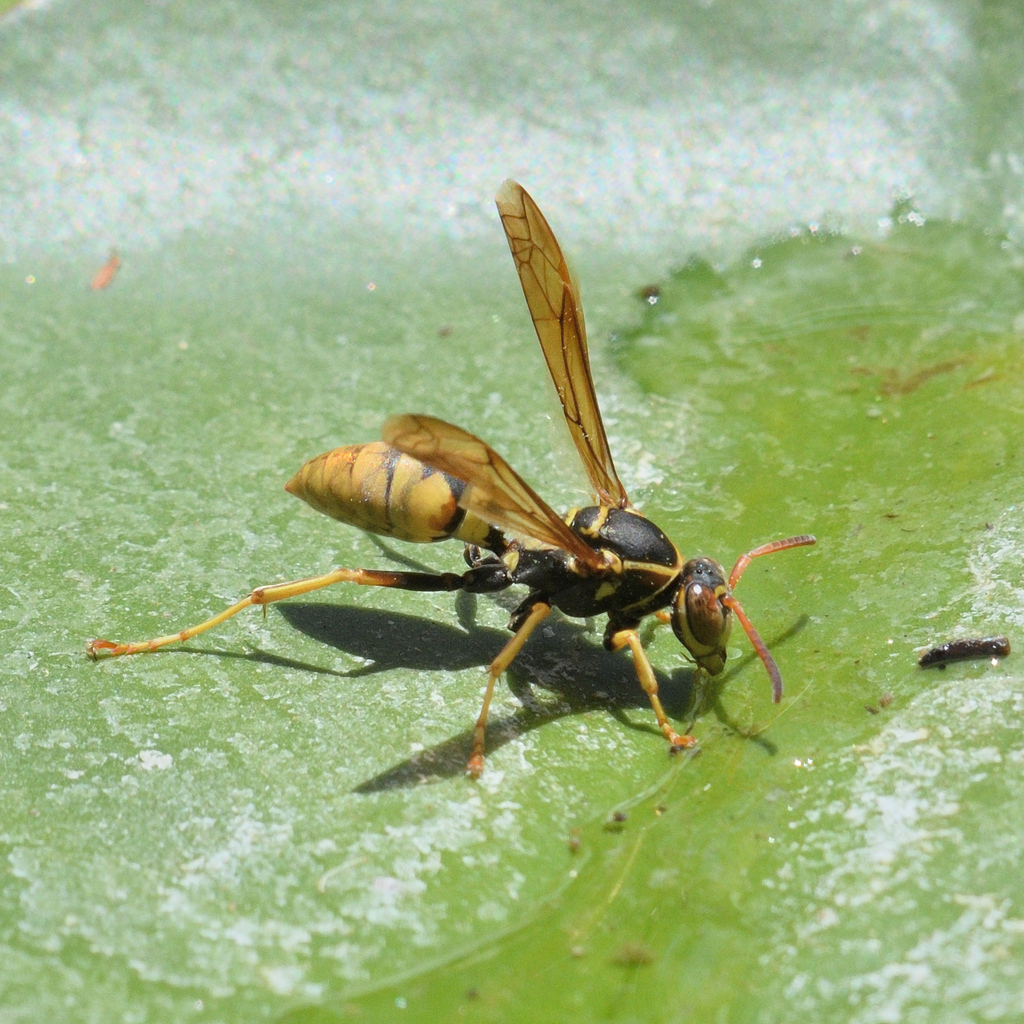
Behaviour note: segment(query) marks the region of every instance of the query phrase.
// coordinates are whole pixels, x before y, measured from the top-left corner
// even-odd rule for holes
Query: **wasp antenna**
[[[736,585],[743,573],[754,558],[764,555],[795,547],[812,545],[816,543],[816,538],[811,535],[802,535],[767,543],[741,556],[736,562],[730,574],[728,581],[728,586],[730,590]]]
[[[743,610],[739,602],[733,596],[725,596],[721,600],[724,605],[735,613],[758,655],[764,664],[772,683],[773,703],[779,703],[782,697],[783,687],[781,674],[774,659],[756,630]]]

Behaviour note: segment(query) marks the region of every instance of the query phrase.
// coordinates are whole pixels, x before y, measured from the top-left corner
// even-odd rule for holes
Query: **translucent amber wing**
[[[594,388],[589,360],[584,319],[578,291],[556,238],[542,213],[522,186],[510,179],[504,182],[496,197],[496,203],[544,355],[563,408],[566,421],[589,478],[601,503],[621,508],[629,505],[629,500],[615,470]]]
[[[502,529],[567,551],[585,565],[599,571],[605,565],[597,552],[570,530],[568,526],[498,454],[479,438],[445,421],[425,415],[407,414],[388,418],[382,429],[383,440],[405,454],[465,482],[466,487],[459,500],[460,506]]]

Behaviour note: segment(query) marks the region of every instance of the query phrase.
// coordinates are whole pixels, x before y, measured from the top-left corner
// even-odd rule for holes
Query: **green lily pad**
[[[770,10],[724,3],[670,17],[647,6],[591,16],[544,8],[495,29],[493,12],[265,4],[204,6],[52,4],[4,22],[0,301],[0,847],[0,1018],[72,1020],[498,1020],[955,1021],[1019,1016],[1024,911],[1020,902],[1022,545],[1020,467],[1024,385],[1015,66],[1023,32],[1011,6],[990,5],[974,25],[935,4],[832,14],[805,4],[789,28]],[[645,632],[669,716],[699,738],[699,753],[670,757],[627,657],[601,650],[601,625],[554,617],[527,646],[495,697],[486,774],[475,784],[462,775],[487,663],[507,639],[508,595],[471,598],[338,587],[240,616],[176,649],[95,664],[84,656],[86,638],[145,639],[204,619],[261,585],[347,566],[459,568],[460,547],[386,545],[316,515],[281,489],[303,460],[334,445],[374,439],[385,416],[405,410],[438,413],[485,437],[558,509],[586,497],[488,195],[508,173],[524,177],[580,268],[598,386],[617,463],[632,497],[688,554],[731,560],[769,539],[811,531],[819,543],[754,561],[737,592],[782,669],[786,696],[775,706],[763,667],[737,629],[724,675],[702,685],[668,629]],[[1011,656],[921,670],[918,651],[949,638],[1006,633]],[[122,265],[104,289],[89,288],[114,247]],[[847,40],[822,67],[823,39]]]

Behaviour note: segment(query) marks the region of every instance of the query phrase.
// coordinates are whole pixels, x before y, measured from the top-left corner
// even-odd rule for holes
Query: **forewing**
[[[498,191],[496,203],[544,355],[563,408],[566,421],[589,478],[601,503],[618,507],[628,507],[629,500],[615,470],[594,388],[588,353],[584,319],[578,291],[556,238],[543,215],[527,192],[515,181],[507,179]]]
[[[395,448],[433,468],[449,474],[465,482],[466,487],[459,499],[460,506],[502,529],[567,551],[583,563],[595,569],[602,569],[603,563],[598,553],[570,530],[568,526],[498,454],[479,438],[445,421],[425,415],[407,414],[390,417],[382,428],[382,439]]]

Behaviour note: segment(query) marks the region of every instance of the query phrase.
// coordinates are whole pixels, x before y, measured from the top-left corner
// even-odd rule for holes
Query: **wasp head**
[[[681,584],[672,607],[671,620],[673,631],[698,664],[712,676],[723,672],[726,659],[726,644],[731,630],[732,618],[730,609],[723,601],[730,593],[723,566],[711,559],[702,557],[689,560],[683,568]]]
[[[724,668],[726,657],[725,645],[731,628],[732,612],[738,618],[751,643],[764,665],[772,684],[773,702],[778,703],[782,696],[782,678],[774,659],[732,592],[744,572],[754,558],[795,547],[815,544],[815,538],[809,534],[766,543],[739,557],[727,579],[722,565],[709,558],[692,559],[684,565],[680,586],[673,604],[671,619],[674,632],[700,666],[711,675],[719,674]]]

